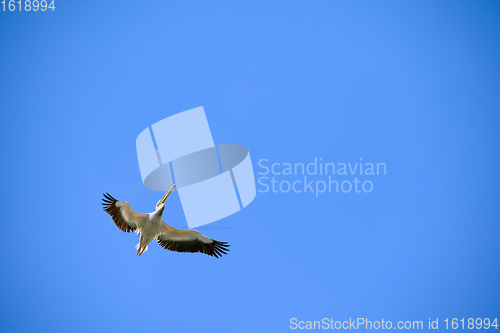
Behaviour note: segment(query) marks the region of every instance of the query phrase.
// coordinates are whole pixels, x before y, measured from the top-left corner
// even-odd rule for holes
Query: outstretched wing
[[[227,242],[222,242],[216,241],[205,236],[195,230],[185,230],[173,228],[162,221],[162,223],[156,236],[156,239],[159,245],[168,250],[179,252],[201,252],[218,258],[229,251]]]
[[[103,201],[103,210],[109,214],[112,218],[117,227],[121,230],[125,232],[129,232],[133,231],[137,233],[141,231],[147,219],[148,215],[135,212],[130,206],[128,202],[122,202],[117,200],[107,193],[105,193]]]

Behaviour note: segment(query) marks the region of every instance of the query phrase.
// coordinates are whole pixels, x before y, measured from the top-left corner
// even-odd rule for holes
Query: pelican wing
[[[130,206],[128,202],[119,201],[107,193],[105,193],[103,201],[103,210],[109,214],[112,218],[117,227],[121,230],[127,233],[133,231],[137,233],[141,231],[144,225],[147,220],[148,215],[135,212]]]
[[[219,258],[223,254],[227,254],[226,251],[229,251],[227,242],[222,242],[216,241],[205,236],[195,230],[185,230],[173,228],[162,221],[162,223],[156,236],[156,239],[159,245],[168,250],[179,252],[200,252]]]

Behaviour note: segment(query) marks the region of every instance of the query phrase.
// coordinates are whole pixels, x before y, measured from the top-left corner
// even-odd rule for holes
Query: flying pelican
[[[164,203],[174,188],[175,183],[158,202],[154,212],[147,214],[136,213],[130,206],[128,202],[123,202],[117,200],[107,193],[104,194],[103,205],[103,210],[109,214],[118,228],[127,233],[133,231],[140,235],[140,240],[136,247],[139,256],[148,249],[148,244],[155,238],[159,245],[168,250],[179,252],[201,252],[217,258],[229,251],[227,242],[219,242],[209,238],[194,230],[184,230],[171,227],[162,220],[162,215],[165,207]]]

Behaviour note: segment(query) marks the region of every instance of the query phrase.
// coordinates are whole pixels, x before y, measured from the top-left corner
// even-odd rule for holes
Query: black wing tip
[[[227,251],[229,251],[227,242],[220,242],[213,240],[212,243],[205,243],[201,241],[172,241],[165,239],[157,238],[157,243],[162,247],[167,250],[176,252],[189,253],[203,253],[213,257],[218,258],[222,257],[223,254],[227,255]]]
[[[102,200],[103,210],[109,213],[109,210],[112,209],[117,200],[106,192],[107,193],[103,193],[104,198]]]
[[[105,199],[103,199],[103,201],[107,200],[106,201],[116,202],[117,200],[112,196],[108,193],[106,192],[107,193],[103,193],[103,195]]]
[[[227,255],[228,254],[227,252],[231,250],[227,247],[231,246],[226,242],[221,242],[213,240],[213,245],[211,246],[213,250],[213,254],[210,255],[217,257],[215,258],[218,258],[222,257],[223,254]]]

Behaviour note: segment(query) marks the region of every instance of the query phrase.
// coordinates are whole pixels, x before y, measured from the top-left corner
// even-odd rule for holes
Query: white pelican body
[[[143,214],[133,211],[128,202],[122,202],[117,200],[110,195],[106,193],[103,200],[104,209],[112,218],[119,229],[125,232],[129,232],[133,231],[140,234],[140,240],[136,247],[139,256],[148,249],[148,245],[152,240],[156,238],[158,244],[168,250],[180,252],[199,252],[218,257],[225,253],[229,250],[226,242],[219,242],[204,236],[196,230],[185,230],[173,228],[161,220],[165,207],[164,202],[174,188],[175,183],[160,200],[157,204],[154,212],[147,214]]]
[[[137,255],[139,255],[148,250],[148,245],[156,236],[160,227],[160,223],[162,222],[162,214],[165,208],[163,202],[157,209],[156,211],[148,214],[147,213],[148,217],[140,233],[140,242],[135,246],[138,251]]]

